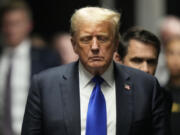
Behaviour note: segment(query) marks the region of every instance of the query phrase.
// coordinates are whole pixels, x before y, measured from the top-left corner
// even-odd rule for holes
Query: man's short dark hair
[[[157,36],[150,32],[144,29],[136,27],[133,27],[129,29],[128,28],[127,32],[124,33],[120,41],[118,49],[118,54],[120,55],[121,59],[125,59],[124,58],[127,54],[129,44],[130,40],[134,40],[133,39],[141,42],[146,44],[151,45],[157,50],[157,56],[159,56],[160,49],[160,45],[161,45],[160,41]]]

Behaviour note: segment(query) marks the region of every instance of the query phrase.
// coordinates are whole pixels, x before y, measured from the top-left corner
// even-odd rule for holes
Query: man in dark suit
[[[154,75],[158,64],[158,59],[160,51],[160,45],[161,45],[160,41],[157,36],[150,32],[142,28],[136,27],[132,27],[125,32],[122,37],[117,52],[115,52],[115,56],[114,57],[115,61],[120,62],[120,63],[125,65],[131,67],[141,70],[149,74]],[[165,96],[166,102],[167,113],[169,113],[169,118],[171,115],[172,100],[172,96],[171,92],[167,91],[166,89],[162,88]]]
[[[31,76],[36,73],[53,66],[57,66],[59,61],[52,52],[47,49],[38,49],[33,46],[29,37],[32,27],[32,21],[31,14],[30,10],[25,3],[21,2],[14,1],[11,3],[9,3],[3,7],[1,17],[1,29],[3,42],[2,43],[2,49],[0,53],[0,95],[0,111],[0,134],[6,135],[10,133],[11,134],[20,134],[23,118],[29,87],[31,80]],[[6,92],[10,90],[10,92]]]
[[[76,11],[71,18],[71,26],[72,42],[74,50],[79,56],[79,61],[77,62],[51,69],[40,73],[34,76],[27,101],[22,130],[22,135],[86,135],[165,135],[169,135],[168,118],[165,112],[165,103],[163,95],[158,83],[154,77],[137,70],[113,62],[113,55],[119,43],[119,26],[120,14],[114,11],[107,9],[95,7],[85,7]]]

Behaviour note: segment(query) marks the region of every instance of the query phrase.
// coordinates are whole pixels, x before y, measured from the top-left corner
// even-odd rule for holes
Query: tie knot
[[[92,81],[96,83],[101,84],[104,80],[102,77],[98,76],[94,76],[92,80]]]

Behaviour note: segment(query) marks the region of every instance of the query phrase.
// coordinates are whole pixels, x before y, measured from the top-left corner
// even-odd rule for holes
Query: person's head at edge
[[[106,70],[112,61],[113,59],[113,54],[116,50],[119,42],[119,28],[120,14],[117,12],[107,9],[96,7],[86,7],[78,10],[72,15],[71,20],[71,31],[72,39],[71,39],[73,46],[75,52],[79,55],[79,59],[80,61],[87,71],[94,75],[101,74],[103,74]]]
[[[180,84],[179,82],[180,78],[180,36],[176,36],[171,38],[166,42],[165,47],[165,51],[166,61],[167,67],[169,71],[170,75],[169,81],[174,85],[175,85],[179,86]]]
[[[16,1],[11,1],[1,9],[1,29],[3,37],[3,39],[6,45],[13,47],[17,47],[23,40],[27,38],[30,33],[32,29],[32,15],[30,9],[26,3],[22,1],[18,0],[20,1],[14,0]]]
[[[159,53],[160,51],[160,42],[158,38],[152,33],[144,29],[136,27],[132,27],[125,33],[123,35],[119,45],[117,53],[115,53],[114,59],[119,62],[123,64],[131,67],[136,68],[152,75],[154,75],[157,66]]]

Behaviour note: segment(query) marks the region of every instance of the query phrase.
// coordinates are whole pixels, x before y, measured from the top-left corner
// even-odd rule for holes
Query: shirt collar
[[[18,56],[20,55],[23,56],[29,54],[30,45],[30,41],[29,40],[25,40],[16,48],[15,49],[15,55],[19,55]]]
[[[90,82],[93,77],[93,75],[86,70],[80,61],[79,62],[79,77],[81,84],[82,82],[82,87],[84,88],[89,82],[90,84]]]
[[[114,70],[113,61],[112,61],[108,68],[101,76],[110,87],[112,87],[114,80]]]
[[[82,82],[82,87],[84,87],[89,84],[92,79],[94,76],[95,75],[93,75],[86,70],[80,61],[79,62],[79,77],[81,84]],[[101,76],[110,87],[112,87],[114,80],[114,70],[113,61],[112,61],[109,66],[108,68]]]
[[[29,41],[28,39],[23,41],[15,48],[7,47],[5,50],[5,51],[8,55],[8,53],[13,53],[15,57],[18,56],[19,57],[20,56],[24,56],[28,54],[29,54],[29,52],[31,44],[30,39]]]

